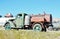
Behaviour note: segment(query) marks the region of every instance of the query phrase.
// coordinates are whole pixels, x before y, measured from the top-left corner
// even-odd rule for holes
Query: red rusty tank
[[[31,22],[44,22],[44,16],[40,15],[35,15],[31,16]]]
[[[41,14],[37,15],[32,15],[31,18],[31,22],[51,22],[52,20],[52,18],[51,14]]]

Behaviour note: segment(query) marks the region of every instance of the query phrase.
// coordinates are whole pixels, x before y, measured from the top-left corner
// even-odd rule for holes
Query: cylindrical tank
[[[29,25],[30,23],[30,17],[31,16],[27,15],[25,17],[25,25]]]

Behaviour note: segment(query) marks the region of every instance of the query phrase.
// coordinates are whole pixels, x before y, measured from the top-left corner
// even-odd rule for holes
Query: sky
[[[0,15],[4,16],[5,14],[10,13],[14,15],[15,17],[18,13],[22,13],[33,14],[43,14],[44,10],[45,12],[45,13],[49,14],[53,14],[51,15],[55,18],[60,18],[60,0],[0,0]]]

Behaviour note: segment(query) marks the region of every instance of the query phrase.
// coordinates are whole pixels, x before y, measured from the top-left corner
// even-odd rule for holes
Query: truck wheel
[[[41,31],[42,29],[41,24],[34,24],[33,26],[33,30],[37,31]]]
[[[5,30],[11,30],[10,22],[9,24],[8,21],[5,25]]]

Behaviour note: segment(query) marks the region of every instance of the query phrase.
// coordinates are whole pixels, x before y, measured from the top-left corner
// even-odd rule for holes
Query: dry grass
[[[20,31],[14,30],[0,30],[0,39],[60,39],[60,32],[42,32],[32,31],[26,30],[28,31],[24,30],[18,30]]]

